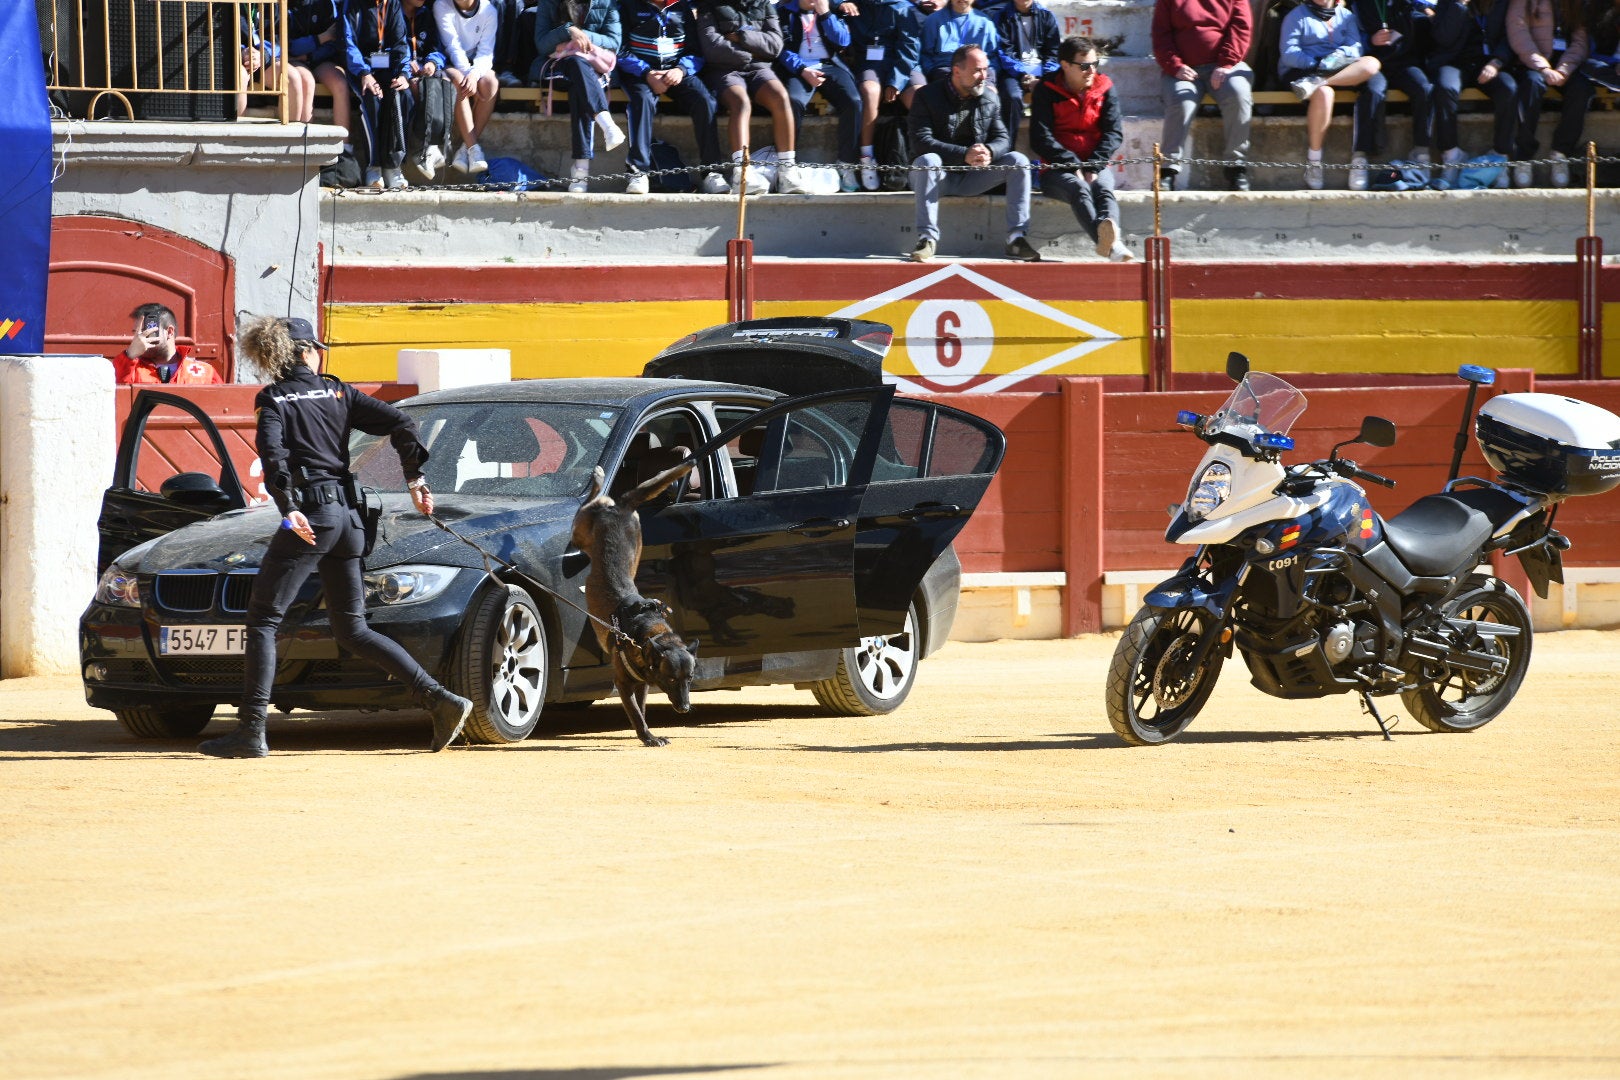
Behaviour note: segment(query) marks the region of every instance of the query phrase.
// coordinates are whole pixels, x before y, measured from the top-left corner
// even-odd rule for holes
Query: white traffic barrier
[[[422,392],[494,382],[511,381],[511,355],[508,349],[481,349],[399,350],[397,380],[402,383],[415,383]]]

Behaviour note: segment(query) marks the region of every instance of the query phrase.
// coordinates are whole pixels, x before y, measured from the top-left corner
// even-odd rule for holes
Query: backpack
[[[427,146],[438,146],[446,163],[452,159],[452,141],[454,133],[454,110],[456,103],[456,91],[447,78],[442,76],[420,79],[418,102],[412,120],[407,145],[408,156],[419,156]]]
[[[1504,155],[1492,152],[1479,155],[1465,162],[1458,170],[1456,186],[1460,189],[1479,189],[1492,187],[1505,171],[1507,159]]]
[[[499,157],[488,160],[488,168],[479,181],[484,187],[495,187],[517,191],[544,189],[549,183],[548,179],[537,170],[531,168],[519,159],[508,157]]]
[[[1369,169],[1368,190],[1385,191],[1425,190],[1431,186],[1421,167],[1412,162],[1396,158],[1384,166]]]
[[[886,191],[905,191],[911,188],[909,168],[912,161],[907,127],[908,119],[905,115],[879,114],[875,125],[873,144],[876,162],[881,168],[879,189]]]
[[[650,149],[651,162],[653,171],[685,169],[685,164],[677,147],[663,140],[653,139]],[[655,175],[649,178],[651,191],[663,193],[693,193],[696,189],[696,183],[691,173],[672,173],[665,175]]]
[[[320,173],[320,183],[322,187],[333,188],[357,188],[363,184],[364,176],[358,160],[351,151],[343,150],[335,161],[323,167]]]

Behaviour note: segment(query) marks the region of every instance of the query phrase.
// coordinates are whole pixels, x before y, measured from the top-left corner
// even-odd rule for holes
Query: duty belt
[[[319,482],[302,487],[294,488],[292,492],[293,497],[301,509],[312,509],[321,505],[347,502],[343,482],[336,480]]]

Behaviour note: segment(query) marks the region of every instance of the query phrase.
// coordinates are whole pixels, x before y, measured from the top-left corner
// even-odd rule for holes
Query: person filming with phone
[[[198,385],[219,384],[224,381],[219,372],[211,363],[191,357],[191,346],[177,344],[177,323],[173,312],[163,304],[149,303],[137,307],[131,314],[134,324],[134,335],[121,353],[109,357],[115,368],[115,380],[121,384],[165,384]]]

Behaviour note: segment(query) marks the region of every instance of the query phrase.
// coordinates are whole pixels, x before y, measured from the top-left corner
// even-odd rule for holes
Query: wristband
[[[427,488],[427,484],[425,478],[419,477],[413,480],[407,482],[407,491],[414,491]]]

